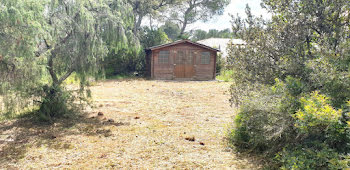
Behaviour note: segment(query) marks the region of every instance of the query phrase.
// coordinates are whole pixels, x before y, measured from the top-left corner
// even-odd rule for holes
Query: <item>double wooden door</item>
[[[194,65],[195,57],[195,52],[191,50],[178,50],[175,56],[175,69],[174,67],[175,73],[175,78],[192,78],[194,75]]]

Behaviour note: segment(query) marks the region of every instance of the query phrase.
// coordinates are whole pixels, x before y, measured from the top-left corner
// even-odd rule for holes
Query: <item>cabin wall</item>
[[[151,64],[151,76],[153,79],[168,80],[178,79],[197,80],[210,80],[215,79],[216,52],[209,50],[205,48],[188,43],[182,43],[184,44],[179,44],[154,50],[152,51]],[[176,67],[175,61],[178,50],[185,50],[185,51],[189,50],[194,52],[195,56],[193,59],[193,70],[194,72],[192,78],[181,78],[175,76],[175,65]],[[169,62],[170,63],[166,64],[158,63],[159,51],[170,51]],[[200,62],[201,56],[201,52],[210,52],[210,64],[201,64]]]
[[[151,70],[152,68],[151,63],[152,57],[151,57],[152,55],[151,51],[146,51],[146,63],[145,72],[145,76],[148,78],[152,77],[152,70]]]

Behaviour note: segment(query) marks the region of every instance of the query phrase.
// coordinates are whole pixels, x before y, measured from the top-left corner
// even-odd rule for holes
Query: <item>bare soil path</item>
[[[246,159],[237,156],[228,149],[224,140],[228,125],[232,121],[233,111],[228,101],[229,97],[228,91],[230,84],[212,81],[200,82],[151,81],[141,80],[131,80],[129,81],[111,81],[103,82],[91,88],[93,94],[96,107],[88,111],[87,115],[78,118],[61,120],[53,126],[39,125],[32,125],[28,122],[15,121],[15,122],[0,123],[0,130],[7,140],[0,141],[0,168],[51,168],[94,169],[98,168],[117,169],[217,169],[257,169],[256,165]]]

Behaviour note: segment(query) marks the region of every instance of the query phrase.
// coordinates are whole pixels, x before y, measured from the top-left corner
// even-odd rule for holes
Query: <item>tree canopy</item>
[[[228,0],[184,0],[177,4],[172,8],[172,10],[169,15],[169,19],[173,21],[178,23],[180,26],[180,36],[181,36],[185,33],[186,27],[190,24],[192,24],[199,20],[206,21],[212,18],[213,16],[218,15],[222,15],[224,11],[224,8],[228,5],[230,1]]]
[[[21,93],[26,93],[28,98],[37,95],[43,98],[39,101],[42,109],[46,102],[46,98],[60,98],[61,96],[55,94],[62,86],[62,84],[73,72],[80,81],[82,91],[87,82],[87,78],[96,76],[101,70],[100,63],[107,54],[111,47],[117,47],[123,44],[128,44],[128,40],[132,42],[133,34],[128,30],[131,26],[130,21],[132,21],[128,4],[123,1],[96,1],[82,0],[70,1],[66,0],[58,1],[38,1],[17,0],[15,1],[3,1],[0,5],[2,11],[0,15],[1,23],[4,23],[0,33],[1,39],[0,43],[5,45],[0,47],[1,62],[2,66],[0,72],[6,76],[1,83],[2,93],[6,95]],[[48,117],[53,116],[55,111],[51,108],[42,113]],[[27,83],[26,85],[15,83],[14,80],[20,80],[24,75],[26,76],[23,82]],[[43,90],[43,93],[39,92],[34,94],[31,89]],[[43,89],[42,84],[47,84]],[[56,103],[50,103],[52,106]],[[27,84],[32,81],[31,85]],[[38,71],[42,71],[41,75]],[[10,106],[12,102],[8,102]]]
[[[210,38],[233,38],[232,33],[230,29],[218,30],[214,29],[210,29],[208,32],[203,30],[197,29],[199,30],[195,30],[191,31],[191,38],[193,41],[197,41]]]
[[[350,163],[348,155],[350,139],[350,104],[350,28],[350,3],[346,0],[335,1],[279,0],[264,0],[263,5],[272,15],[272,20],[266,20],[252,16],[249,6],[245,8],[248,18],[233,17],[232,22],[234,36],[243,39],[247,44],[243,46],[230,45],[229,49],[230,61],[234,72],[233,76],[234,82],[231,88],[231,102],[239,106],[238,115],[235,120],[236,126],[232,131],[231,140],[239,149],[252,151],[256,153],[266,153],[268,158],[272,158],[279,168],[290,169],[344,169],[349,168]]]

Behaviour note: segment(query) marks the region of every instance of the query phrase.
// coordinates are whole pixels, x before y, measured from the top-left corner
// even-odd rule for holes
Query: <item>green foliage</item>
[[[293,169],[297,170],[298,169],[302,170],[307,169],[330,169],[334,170],[350,168],[350,157],[345,155],[340,154],[326,145],[321,143],[311,143],[309,144],[305,144],[301,146],[288,147],[276,155],[275,160],[282,164],[281,169]]]
[[[76,106],[76,105],[72,104],[74,103],[74,96],[63,90],[59,87],[52,87],[44,86],[43,89],[42,93],[45,93],[41,96],[43,96],[42,102],[38,111],[38,117],[40,121],[50,122],[53,121],[53,118],[58,118],[64,116],[68,114],[71,114],[75,111],[73,111]]]
[[[231,82],[233,81],[233,77],[232,79],[234,73],[233,70],[227,70],[223,69],[225,70],[221,70],[220,74],[217,76],[216,77],[217,80],[220,80],[226,82]]]
[[[162,12],[178,3],[182,1],[183,0],[127,0],[126,2],[131,6],[132,10],[129,14],[133,14],[133,19],[134,23],[133,28],[133,32],[138,35],[139,31],[141,31],[141,25],[143,20],[146,16],[155,17],[159,14],[158,13]]]
[[[173,41],[175,41],[179,39],[180,31],[181,31],[178,25],[170,21],[166,21],[165,24],[160,27],[160,29],[161,29],[167,34],[168,38],[172,40]]]
[[[111,50],[110,52],[104,60],[103,62],[103,66],[106,77],[109,78],[116,75],[133,73],[133,72],[142,70],[144,66],[144,55],[141,51],[141,48],[137,49],[127,48],[122,48],[117,51]]]
[[[227,29],[221,30],[211,29],[207,32],[203,30],[197,29],[199,30],[195,30],[191,31],[191,40],[193,41],[197,41],[210,38],[232,38],[232,34],[230,30],[231,29]]]
[[[320,94],[316,91],[317,92],[314,92],[307,98],[302,97],[300,100],[301,104],[301,109],[295,113],[294,118],[296,119],[296,123],[295,126],[303,132],[312,133],[320,133],[328,128],[328,127],[338,123],[339,120],[342,114],[342,110],[337,110],[333,108],[333,107],[329,105],[328,98],[325,96]]]
[[[23,0],[7,1],[0,1],[0,22],[2,23],[0,31],[0,76],[1,80],[0,85],[0,93],[3,97],[0,103],[1,108],[0,112],[10,113],[21,112],[19,109],[24,108],[35,108],[40,107],[39,112],[42,118],[49,120],[53,117],[59,116],[68,111],[66,106],[76,103],[71,100],[66,94],[63,82],[73,74],[78,80],[80,87],[79,93],[75,93],[73,98],[81,101],[85,98],[88,91],[85,87],[89,85],[89,79],[101,77],[101,63],[110,51],[114,52],[124,48],[138,49],[138,42],[130,30],[133,24],[129,6],[123,0],[111,1],[106,0],[96,1],[83,0],[71,1],[39,1]],[[5,103],[4,110],[1,103]],[[42,92],[43,86],[45,90]]]
[[[181,25],[180,33],[180,37],[185,34],[185,31],[188,24],[192,24],[199,20],[206,21],[216,15],[222,15],[224,11],[224,8],[231,2],[228,0],[183,0],[175,4],[170,12],[169,16],[170,20],[176,21],[179,25]]]
[[[242,39],[247,43],[244,47],[230,46],[228,62],[233,66],[233,84],[231,88],[231,102],[240,108],[236,118],[236,125],[232,130],[230,141],[239,149],[259,153],[268,154],[267,159],[277,154],[276,164],[283,169],[336,169],[349,168],[349,159],[348,155],[350,148],[349,118],[347,102],[350,98],[350,63],[349,14],[350,4],[346,1],[309,1],[305,0],[297,1],[263,0],[263,6],[273,14],[272,21],[254,17],[251,13],[249,7],[246,8],[247,19],[243,19],[238,16],[233,18],[233,35]]]
[[[170,41],[166,33],[161,29],[151,29],[147,27],[144,27],[143,32],[142,30],[141,35],[140,42],[144,48],[146,48],[162,44],[170,42]]]
[[[223,70],[225,66],[225,60],[223,58],[221,53],[219,53],[216,58],[216,74],[220,73],[222,69]]]
[[[2,0],[0,3],[0,19],[1,23],[0,30],[0,62],[13,62],[12,57],[15,56],[19,56],[22,58],[30,57],[34,56],[36,50],[36,46],[38,42],[38,35],[44,32],[44,28],[42,25],[44,17],[40,14],[43,12],[46,1],[24,0]]]
[[[280,92],[276,92],[276,88],[272,89],[265,86],[255,86],[251,87],[247,87],[250,91],[244,94],[243,98],[237,99],[244,101],[240,105],[238,113],[234,121],[234,128],[231,129],[230,140],[236,147],[239,151],[246,151],[256,153],[264,153],[270,156],[283,147],[283,143],[292,139],[293,139],[296,134],[295,128],[291,123],[293,119],[286,109],[289,106],[294,104],[294,98],[289,97],[284,91]],[[285,83],[277,82],[277,86],[281,86],[285,87]]]

